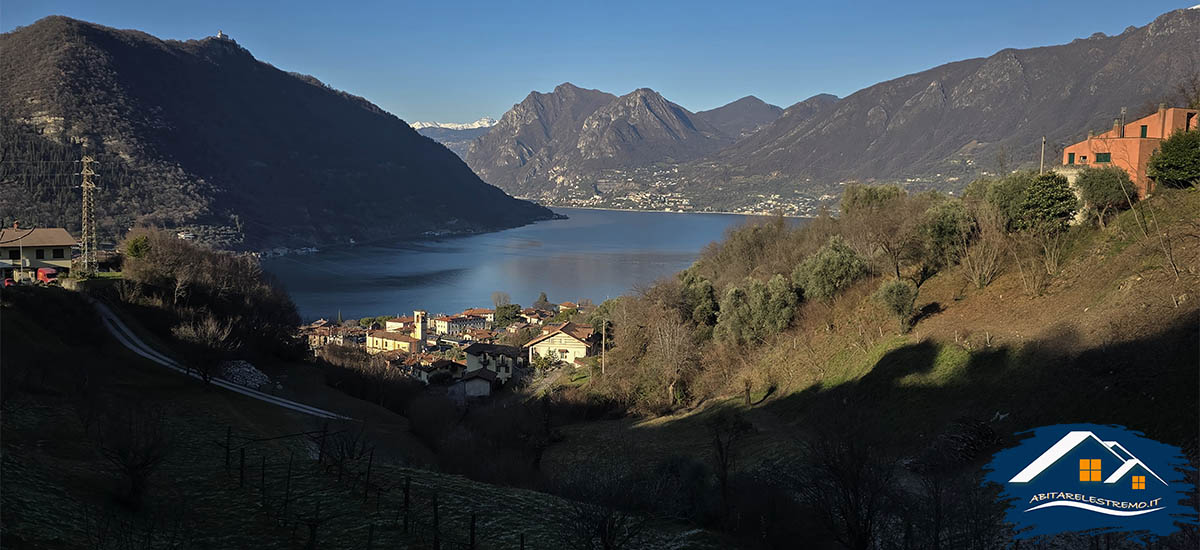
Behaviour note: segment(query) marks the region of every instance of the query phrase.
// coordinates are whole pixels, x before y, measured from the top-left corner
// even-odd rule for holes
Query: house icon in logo
[[[1167,482],[1117,441],[1104,441],[1090,431],[1070,431],[1027,466],[1010,479],[1009,483],[1029,483],[1048,470],[1063,470],[1065,465],[1058,465],[1065,459],[1078,464],[1079,482],[1084,483],[1096,483],[1115,487],[1119,483],[1129,489],[1137,491],[1145,490],[1148,480],[1167,486]]]

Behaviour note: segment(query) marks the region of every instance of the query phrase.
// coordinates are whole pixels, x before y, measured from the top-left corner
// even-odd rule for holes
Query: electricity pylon
[[[92,179],[95,173],[92,169],[94,159],[90,156],[85,155],[82,159],[82,167],[81,171],[82,181],[82,231],[81,240],[82,264],[81,268],[84,275],[89,276],[94,275],[97,270],[96,250],[97,246],[97,232],[95,212],[95,198],[96,186]]]

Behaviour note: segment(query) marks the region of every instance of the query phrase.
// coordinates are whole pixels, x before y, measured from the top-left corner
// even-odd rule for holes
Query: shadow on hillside
[[[1039,426],[1069,422],[1112,423],[1143,431],[1151,438],[1194,448],[1199,427],[1195,413],[1200,385],[1200,369],[1196,366],[1200,351],[1196,325],[1187,316],[1151,336],[1076,352],[1079,337],[1066,327],[1048,337],[1019,346],[990,347],[970,353],[964,365],[938,365],[945,345],[924,341],[893,350],[880,359],[868,374],[853,382],[825,388],[817,387],[768,402],[761,407],[804,430],[804,425],[835,417],[848,422],[865,437],[900,452],[912,452],[922,439],[936,435],[946,425],[959,419],[992,422],[997,433],[1012,433]],[[951,371],[943,377],[925,376],[937,368]]]

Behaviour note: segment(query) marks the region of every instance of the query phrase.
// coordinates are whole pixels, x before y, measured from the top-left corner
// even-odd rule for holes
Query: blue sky
[[[333,87],[363,96],[407,120],[470,121],[485,115],[497,117],[533,90],[548,91],[563,81],[620,94],[648,86],[692,111],[709,109],[750,94],[784,107],[823,91],[845,96],[865,86],[956,60],[989,55],[1001,49],[1058,44],[1099,32],[1116,35],[1129,25],[1143,26],[1160,14],[1195,3],[1151,0],[1128,1],[882,2],[660,2],[531,2],[426,0],[419,2],[256,1],[0,0],[0,29],[6,31],[55,13],[119,28],[134,28],[169,39],[201,38],[222,29],[259,58],[282,69],[312,74]]]

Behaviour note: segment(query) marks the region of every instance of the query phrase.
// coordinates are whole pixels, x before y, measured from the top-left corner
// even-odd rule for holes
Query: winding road
[[[147,345],[132,331],[124,323],[107,305],[98,301],[92,301],[105,327],[120,343],[133,352],[155,363],[194,378],[201,379],[199,374],[191,371],[181,364]],[[211,384],[261,401],[320,418],[351,420],[349,417],[265,393],[218,378],[211,378]]]

